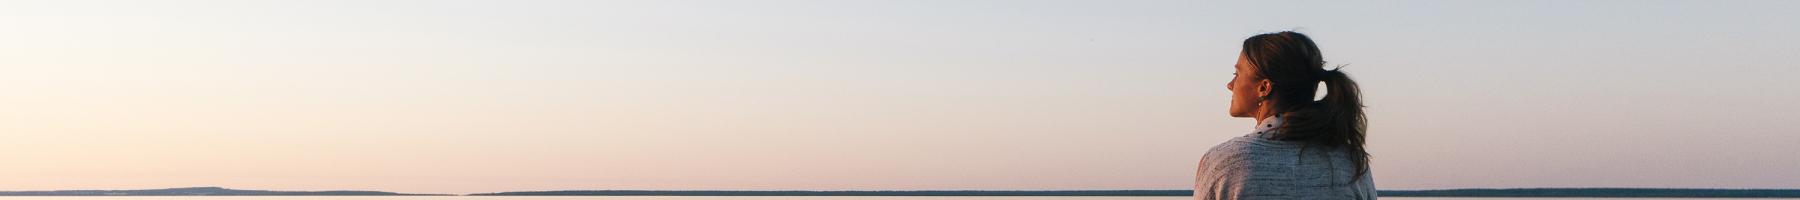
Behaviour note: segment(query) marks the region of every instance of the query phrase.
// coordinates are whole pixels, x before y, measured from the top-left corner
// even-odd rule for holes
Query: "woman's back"
[[[1376,199],[1376,193],[1370,173],[1363,173],[1351,180],[1358,174],[1346,151],[1309,148],[1302,150],[1302,143],[1267,139],[1258,134],[1251,134],[1233,139],[1214,147],[1202,158],[1194,190],[1196,199],[1202,200],[1273,199]]]

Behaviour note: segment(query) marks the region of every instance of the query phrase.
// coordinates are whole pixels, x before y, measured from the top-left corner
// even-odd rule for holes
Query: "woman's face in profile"
[[[1240,56],[1234,66],[1235,70],[1233,79],[1225,85],[1232,93],[1232,98],[1229,110],[1229,115],[1233,117],[1257,117],[1261,108],[1259,97],[1266,95],[1270,86],[1268,81],[1261,79],[1260,75],[1244,54],[1240,53]]]

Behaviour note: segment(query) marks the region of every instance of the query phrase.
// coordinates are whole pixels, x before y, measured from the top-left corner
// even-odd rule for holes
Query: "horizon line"
[[[997,194],[1092,192],[1141,192],[1131,196],[1144,196],[1141,194],[1155,194],[1175,192],[1191,192],[1191,189],[880,189],[834,190],[782,189],[768,190],[712,189],[570,189],[548,190],[526,190],[470,193],[404,193],[379,190],[356,190],[338,189],[316,190],[286,190],[240,189],[216,186],[199,186],[195,187],[178,187],[143,189],[65,189],[43,190],[0,190],[0,196],[89,196],[87,195],[8,195],[3,193],[89,192],[97,191],[108,192],[134,192],[184,190],[210,190],[234,192],[270,192],[303,193],[356,192],[371,192],[388,194],[373,194],[369,196],[404,195],[424,195],[469,196],[543,193],[596,192],[635,192],[658,193],[706,192],[727,193],[868,193],[901,193],[966,192]],[[1495,187],[1493,188],[1453,188],[1431,189],[1379,189],[1378,192],[1443,192],[1466,191],[1551,190],[1677,190],[1700,191],[1777,191],[1800,192],[1800,188],[1702,188],[1692,187],[1688,188],[1668,187],[1511,187],[1505,188]],[[93,196],[182,196],[178,195],[107,195],[103,194]],[[771,196],[766,195],[717,195],[720,196]],[[256,195],[260,196],[307,196],[305,195]],[[1045,196],[1072,196],[1070,195],[1041,195]],[[1037,195],[1017,195],[1021,196],[1039,196]]]
[[[559,189],[502,191],[505,192],[569,191],[1152,191],[1175,190],[1192,190],[1190,189],[1105,189],[1101,188],[1087,189],[955,189],[945,188],[943,189]],[[1397,191],[1450,190],[1481,189],[1698,189],[1721,190],[1749,189],[1754,190],[1758,189],[1773,190],[1800,190],[1800,187],[1784,188],[1728,187],[1630,187],[1608,186],[1581,186],[1577,187],[1474,187],[1452,188],[1419,188],[1379,189],[1385,191],[1391,190]],[[244,189],[237,187],[215,186],[188,186],[184,187],[131,188],[123,189],[49,189],[27,190],[0,190],[0,192],[68,191],[92,190],[109,191],[180,189],[213,188],[240,190],[253,190],[295,192],[359,191],[389,191],[387,190],[337,189],[301,190],[260,189]]]

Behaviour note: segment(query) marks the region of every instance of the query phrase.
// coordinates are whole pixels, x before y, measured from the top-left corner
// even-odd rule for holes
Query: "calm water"
[[[24,200],[28,199],[69,200],[174,200],[191,199],[214,200],[516,200],[678,200],[894,200],[909,199],[932,200],[1110,200],[1114,199],[1135,200],[1189,200],[1189,197],[667,197],[645,196],[632,197],[622,196],[600,197],[533,197],[529,196],[513,197],[469,196],[415,196],[349,197],[318,196],[308,197],[300,196],[268,197],[173,196],[175,197],[0,197],[0,200]],[[1737,198],[1417,198],[1393,197],[1384,199],[1407,200],[1569,200],[1590,199],[1635,200],[1732,200]],[[1769,199],[1767,198],[1751,198],[1755,199]]]

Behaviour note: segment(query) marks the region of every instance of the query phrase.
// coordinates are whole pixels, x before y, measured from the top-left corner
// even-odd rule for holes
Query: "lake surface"
[[[24,200],[28,199],[71,200],[180,200],[191,199],[214,200],[904,200],[1058,200],[1110,200],[1114,199],[1135,200],[1190,200],[1190,197],[879,197],[857,196],[840,197],[822,196],[766,196],[744,197],[694,196],[128,196],[120,197],[98,196],[0,196],[0,200]],[[1767,199],[1772,198],[1454,198],[1432,197],[1384,197],[1383,199],[1410,200],[1584,200],[1600,199],[1623,200],[1736,200]]]

